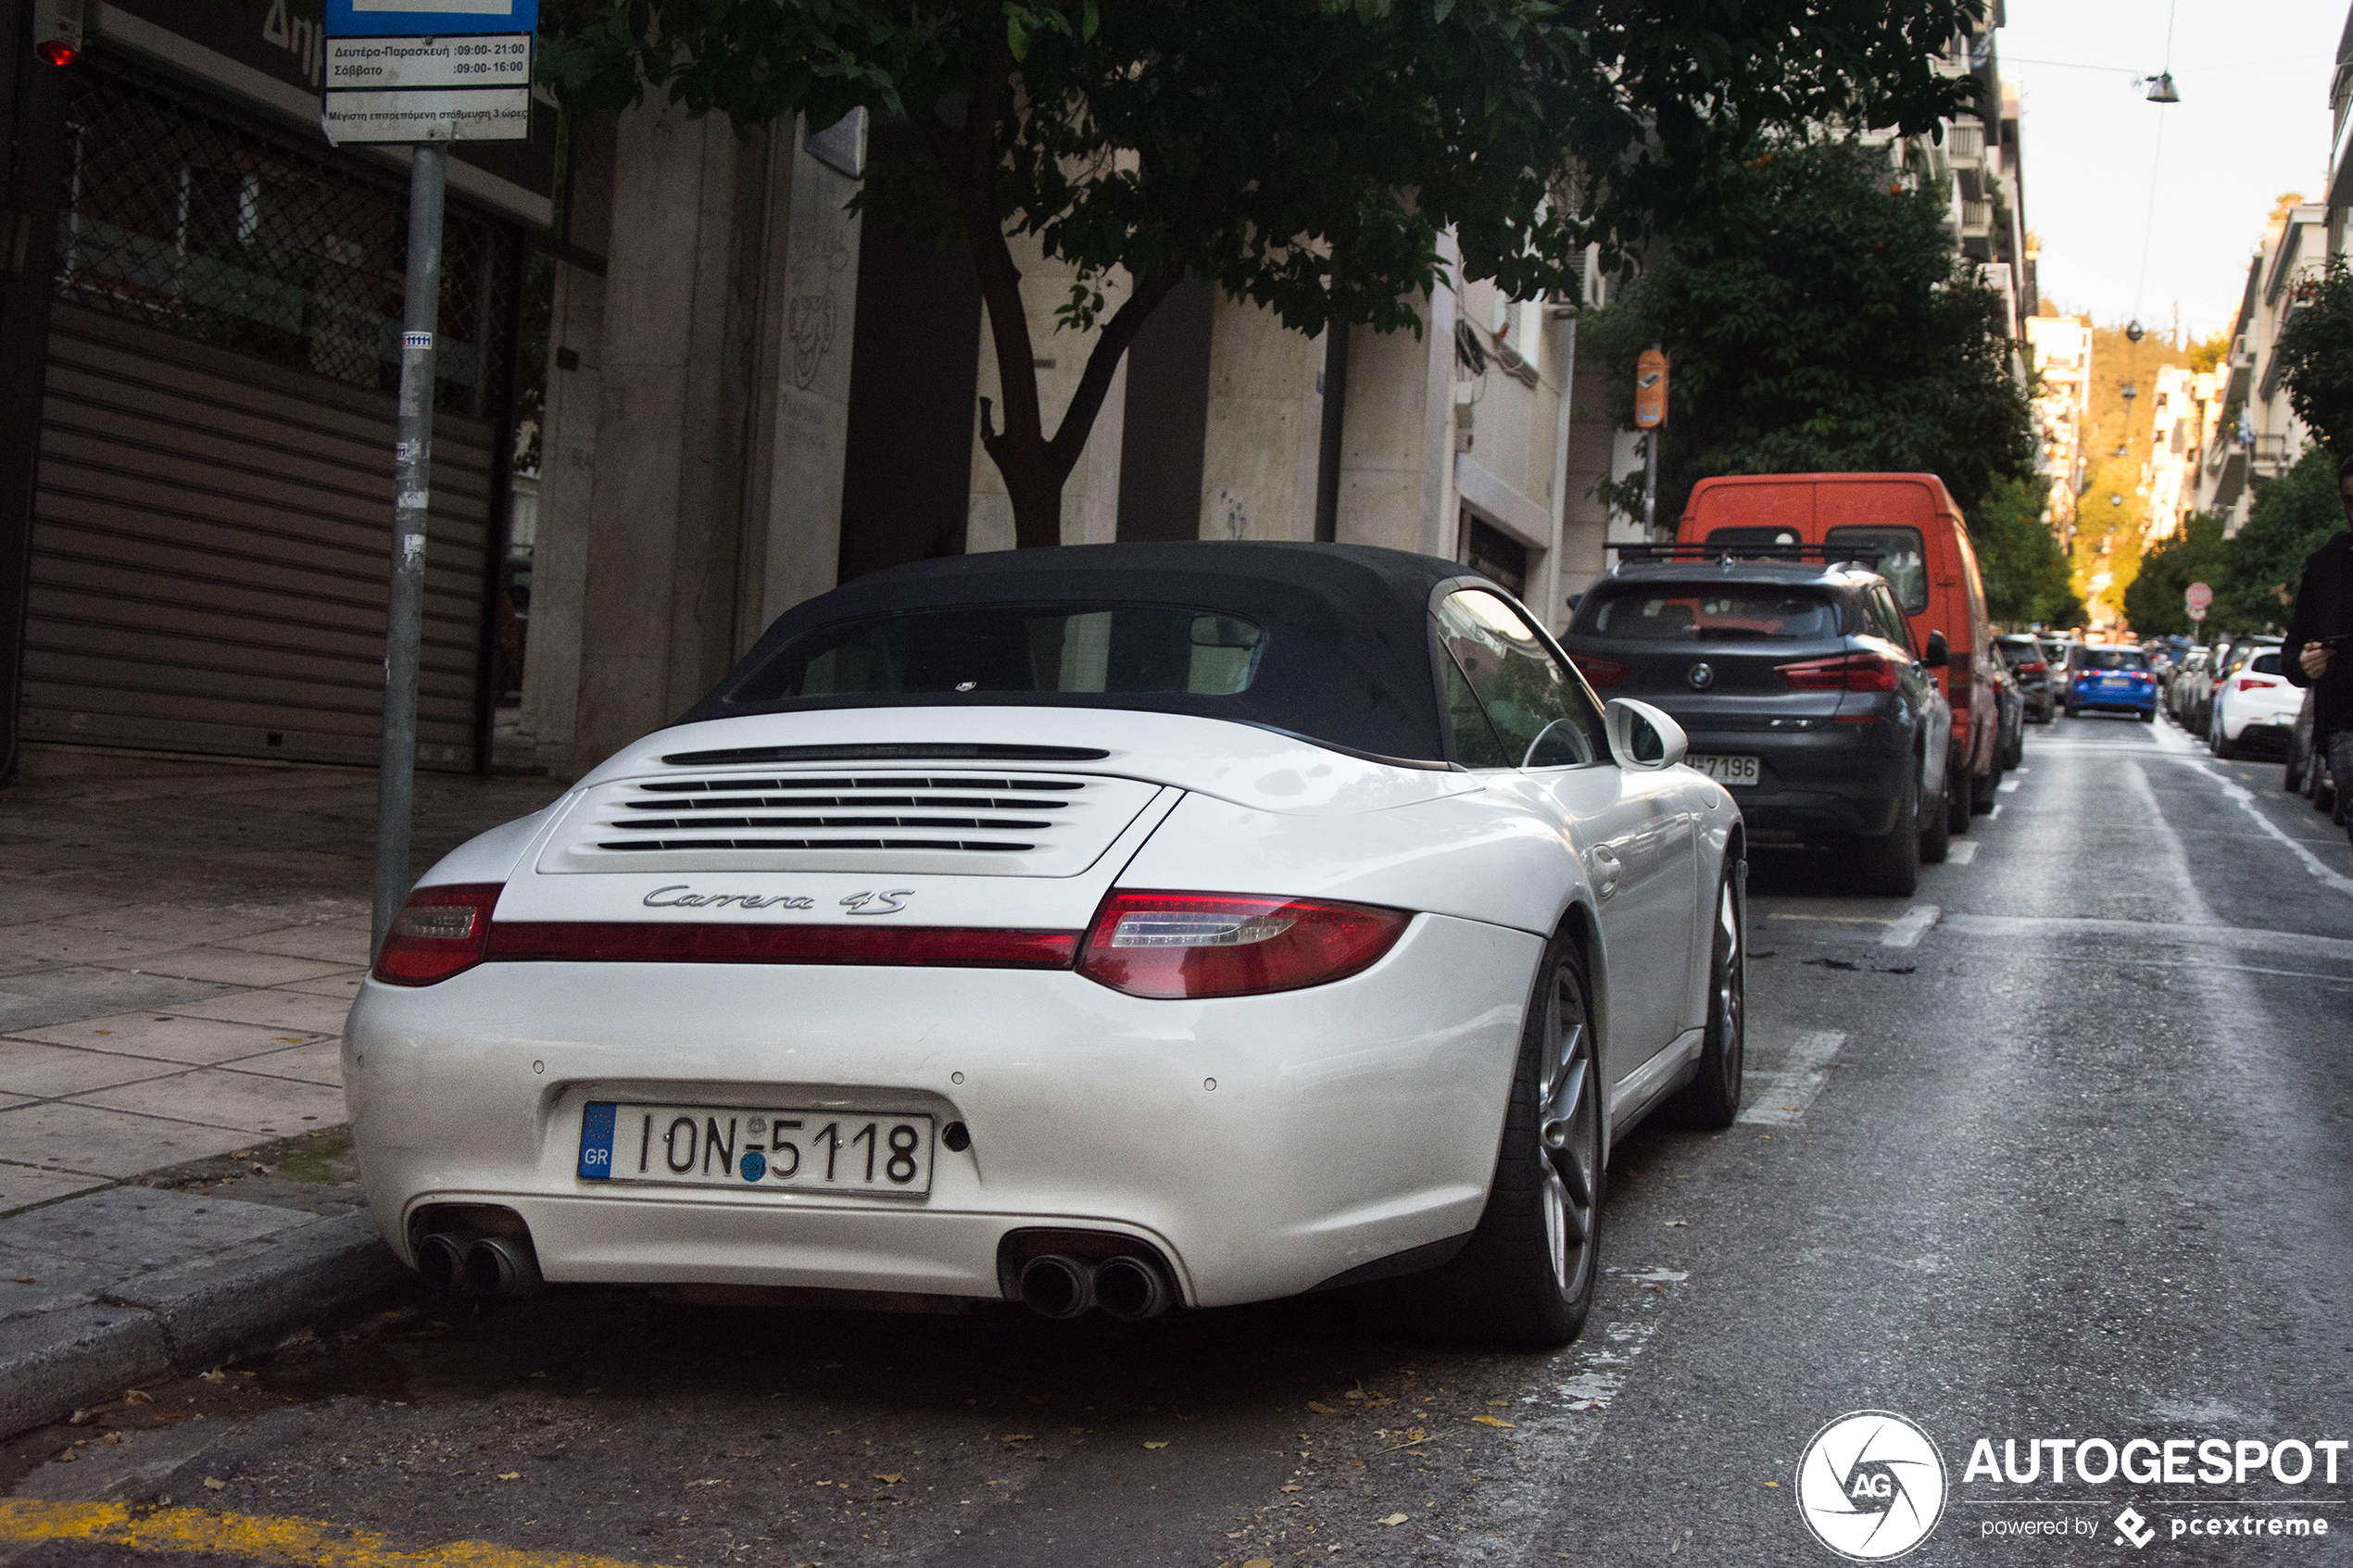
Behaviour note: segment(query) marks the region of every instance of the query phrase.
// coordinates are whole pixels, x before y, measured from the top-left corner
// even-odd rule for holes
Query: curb
[[[288,1331],[335,1308],[382,1293],[409,1275],[366,1211],[306,1223],[201,1259],[137,1277],[102,1298],[0,1323],[0,1438],[63,1419],[76,1408],[102,1402],[144,1381],[198,1373],[241,1350],[266,1348]]]

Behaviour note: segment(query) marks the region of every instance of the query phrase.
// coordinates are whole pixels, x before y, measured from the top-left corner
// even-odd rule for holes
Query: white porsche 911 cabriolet
[[[783,615],[710,697],[595,770],[552,806],[460,847],[414,889],[351,1012],[343,1071],[368,1198],[391,1244],[437,1285],[508,1294],[547,1281],[784,1288],[816,1301],[1018,1299],[1052,1316],[1236,1304],[1416,1273],[1459,1327],[1494,1340],[1558,1343],[1578,1332],[1594,1290],[1603,1178],[1612,1138],[1663,1104],[1702,1125],[1729,1125],[1742,1087],[1744,943],[1743,823],[1727,791],[1686,767],[1674,721],[1635,701],[1601,705],[1530,616],[1497,585],[1447,560],[1338,545],[1187,544],[1088,546],[935,560],[861,579]]]

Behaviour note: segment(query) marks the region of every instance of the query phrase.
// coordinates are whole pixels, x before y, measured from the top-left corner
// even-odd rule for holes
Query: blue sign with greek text
[[[528,33],[535,31],[539,0],[326,0],[325,31],[326,36],[440,36],[472,33]]]

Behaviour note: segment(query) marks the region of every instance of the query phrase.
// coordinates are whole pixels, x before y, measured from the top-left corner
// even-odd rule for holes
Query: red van
[[[1877,556],[1877,571],[1887,580],[1906,614],[1916,647],[1925,647],[1930,632],[1943,633],[1950,656],[1943,679],[1953,719],[1948,819],[1953,833],[1966,832],[1970,810],[1990,810],[2000,774],[1999,718],[1993,667],[1997,659],[1980,572],[1959,510],[1940,478],[1929,473],[1806,473],[1726,476],[1697,483],[1679,523],[1677,544],[1737,550],[1744,545],[1806,544]]]

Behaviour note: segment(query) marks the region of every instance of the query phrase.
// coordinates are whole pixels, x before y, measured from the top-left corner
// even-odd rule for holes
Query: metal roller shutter
[[[46,367],[19,723],[24,738],[349,763],[376,759],[392,518],[402,191],[381,176],[134,78],[94,75],[79,105]],[[452,342],[438,401],[418,743],[421,766],[465,771],[478,760],[486,580],[503,483],[495,376],[512,302],[497,300],[504,233],[454,213],[443,315]]]

